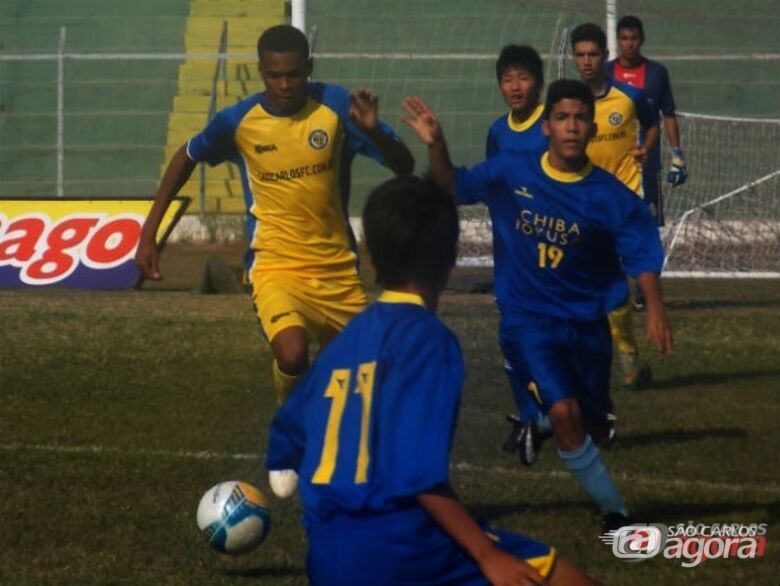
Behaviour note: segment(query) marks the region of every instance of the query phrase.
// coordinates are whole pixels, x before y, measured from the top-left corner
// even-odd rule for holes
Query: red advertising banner
[[[40,287],[51,286],[93,289],[127,289],[140,284],[141,275],[133,261],[143,223],[152,205],[152,199],[102,199],[53,198],[49,199],[0,199],[0,288]],[[157,234],[158,245],[162,246],[190,202],[188,197],[176,197],[165,214]]]

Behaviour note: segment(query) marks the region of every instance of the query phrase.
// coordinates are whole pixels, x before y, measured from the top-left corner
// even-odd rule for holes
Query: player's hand
[[[378,95],[365,88],[361,88],[349,95],[350,103],[349,116],[363,131],[370,132],[377,130],[378,125]]]
[[[440,124],[435,114],[421,98],[417,97],[407,97],[402,102],[402,107],[409,116],[403,116],[402,120],[411,127],[425,144],[429,146],[442,139],[442,132]]]
[[[138,247],[135,256],[135,262],[141,271],[144,277],[153,280],[161,280],[163,275],[159,272],[158,261],[158,253],[156,243],[154,237],[145,236],[142,232]]]
[[[672,159],[669,171],[667,177],[667,181],[675,187],[684,184],[688,175],[686,162],[683,153],[682,149],[678,147],[679,148],[672,148]]]
[[[481,570],[492,586],[541,586],[546,583],[545,579],[541,576],[537,570],[521,559],[511,555],[495,546],[479,563]]]
[[[629,151],[629,155],[633,157],[637,166],[641,167],[647,161],[648,157],[648,151],[642,146],[637,145]]]
[[[658,351],[662,354],[671,354],[673,349],[673,337],[671,327],[662,304],[657,305],[648,303],[647,308],[646,335],[648,339],[654,343]]]

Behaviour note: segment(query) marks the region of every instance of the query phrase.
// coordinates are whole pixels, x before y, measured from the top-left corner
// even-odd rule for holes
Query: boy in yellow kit
[[[378,119],[378,97],[364,88],[350,95],[346,89],[329,84],[308,82],[313,65],[305,35],[288,24],[268,28],[258,39],[259,68],[267,89],[219,112],[203,131],[178,150],[167,167],[142,233],[135,261],[147,278],[160,279],[155,236],[161,219],[170,202],[200,161],[213,165],[229,160],[239,166],[247,204],[247,235],[250,246],[244,263],[252,288],[252,296],[264,336],[269,341],[274,357],[274,383],[281,404],[309,365],[308,347],[311,339],[326,344],[366,303],[364,288],[357,272],[356,242],[347,217],[351,162],[357,153],[369,156],[402,176],[413,173],[413,156],[388,125]]]
[[[595,100],[595,114],[596,132],[587,149],[587,155],[594,164],[613,174],[630,189],[643,198],[642,166],[659,135],[657,119],[657,108],[641,90],[612,80],[604,73],[607,54],[606,35],[598,25],[587,23],[575,27],[570,36],[573,57],[583,82],[592,90]],[[633,332],[630,298],[608,315],[613,340],[617,348],[624,374],[624,385],[635,388],[651,382],[652,374],[648,365],[639,365],[638,348]]]

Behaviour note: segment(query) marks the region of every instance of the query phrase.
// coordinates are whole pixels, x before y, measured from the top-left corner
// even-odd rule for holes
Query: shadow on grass
[[[709,438],[743,439],[748,437],[748,433],[742,428],[710,428],[708,429],[666,430],[644,433],[620,434],[619,438],[611,450],[620,450],[626,448],[634,448],[640,446],[653,445],[666,443],[673,444],[696,441]]]
[[[663,523],[670,525],[692,521],[699,523],[702,519],[716,517],[712,522],[723,523],[750,523],[757,522],[776,523],[780,521],[780,503],[748,501],[735,497],[733,501],[712,503],[698,502],[680,502],[676,503],[640,501],[632,504],[631,513],[634,520],[641,523]],[[516,503],[512,504],[479,504],[469,503],[469,509],[477,519],[486,520],[500,528],[501,520],[508,517],[527,514],[543,514],[547,513],[558,514],[570,512],[577,515],[590,513],[599,515],[595,502],[583,500],[556,501],[539,504]],[[734,517],[738,511],[744,518]]]
[[[263,565],[251,568],[230,569],[223,572],[227,575],[235,577],[252,578],[256,578],[269,577],[267,578],[298,577],[305,578],[305,572],[302,568],[291,565],[280,565],[270,566]]]
[[[698,386],[717,385],[733,381],[743,382],[748,379],[762,378],[767,377],[776,377],[780,375],[780,370],[776,369],[771,370],[749,371],[714,373],[691,373],[663,380],[654,380],[649,388],[638,391],[632,391],[639,393],[651,393],[655,391],[662,391],[692,386]]]
[[[775,523],[780,521],[780,503],[754,502],[748,501],[735,497],[732,502],[720,502],[714,503],[694,502],[675,503],[659,502],[640,502],[634,506],[632,512],[634,519],[640,522],[661,523],[672,525],[693,521],[697,523],[704,523],[703,519],[710,518],[713,523]],[[735,516],[738,511],[743,517]],[[750,518],[743,515],[750,513]],[[757,517],[754,513],[760,513]]]
[[[750,299],[720,299],[694,300],[686,299],[684,300],[673,300],[665,302],[667,309],[680,310],[699,310],[716,309],[739,308],[773,308],[780,307],[780,299],[748,300]]]
[[[495,504],[488,504],[468,503],[468,508],[475,518],[488,521],[492,524],[505,517],[528,514],[560,513],[566,511],[591,511],[596,512],[596,506],[592,501],[577,499],[578,500],[555,501],[533,504],[522,502]]]

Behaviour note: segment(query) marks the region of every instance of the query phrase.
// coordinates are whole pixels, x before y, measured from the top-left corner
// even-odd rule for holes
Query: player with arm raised
[[[435,315],[439,297],[457,256],[458,216],[453,198],[431,182],[415,178],[396,178],[378,187],[369,197],[362,217],[366,243],[383,292],[376,303],[354,318],[331,344],[322,351],[290,398],[278,410],[272,423],[267,460],[268,470],[292,468],[299,472],[301,497],[308,540],[307,573],[313,586],[395,586],[403,584],[426,586],[550,585],[583,586],[593,582],[549,547],[517,534],[497,531],[474,521],[449,484],[449,457],[458,414],[464,371],[461,349],[454,335]]]
[[[405,99],[406,121],[427,146],[432,176],[463,204],[484,202],[490,210],[496,236],[494,255],[497,299],[501,315],[500,328],[513,367],[530,391],[536,394],[551,421],[560,458],[601,510],[603,530],[608,531],[629,523],[628,510],[605,466],[596,444],[606,436],[612,406],[608,396],[612,347],[606,315],[625,300],[628,290],[624,270],[636,277],[648,300],[647,335],[662,353],[671,352],[673,341],[660,290],[659,277],[663,262],[663,250],[655,222],[646,205],[612,175],[592,164],[585,151],[594,131],[594,96],[588,87],[577,80],[559,80],[550,85],[546,97],[544,129],[549,138],[549,151],[540,155],[500,154],[471,169],[456,169],[450,161],[444,136],[435,114],[418,98]]]
[[[672,159],[666,180],[674,187],[681,185],[686,181],[688,176],[686,160],[681,147],[680,134],[669,74],[665,66],[657,61],[646,58],[641,52],[645,39],[642,21],[634,15],[621,17],[617,24],[617,39],[619,57],[606,63],[606,72],[612,79],[639,88],[651,98],[661,114],[666,135],[672,155]],[[659,226],[665,225],[661,173],[660,141],[657,141],[650,150],[643,168],[643,187],[644,197],[656,218]],[[645,304],[639,289],[634,301],[634,309],[643,309]]]
[[[588,147],[588,156],[593,163],[613,174],[630,189],[641,197],[643,181],[642,168],[658,138],[657,111],[651,100],[639,89],[611,80],[605,73],[607,50],[606,35],[598,25],[586,23],[573,28],[570,39],[573,56],[582,80],[591,90],[595,98],[595,115],[596,131]],[[617,348],[624,376],[624,386],[637,388],[649,383],[653,373],[648,365],[640,363],[638,346],[634,337],[631,310],[631,302],[628,291],[624,302],[612,311],[609,317],[613,340]]]
[[[351,161],[357,153],[373,158],[402,176],[413,172],[414,162],[410,152],[390,128],[378,118],[378,97],[364,88],[351,94],[336,85],[308,82],[313,67],[305,34],[290,26],[282,25],[269,28],[258,39],[259,67],[266,89],[224,110],[174,155],[163,177],[152,208],[142,230],[136,261],[147,278],[160,279],[154,236],[164,212],[199,161],[214,165],[228,160],[239,166],[246,193],[248,249],[245,266],[262,332],[272,347],[274,384],[281,403],[309,365],[308,346],[312,338],[325,345],[366,303],[366,295],[356,267],[355,241],[346,215],[349,193]]]

